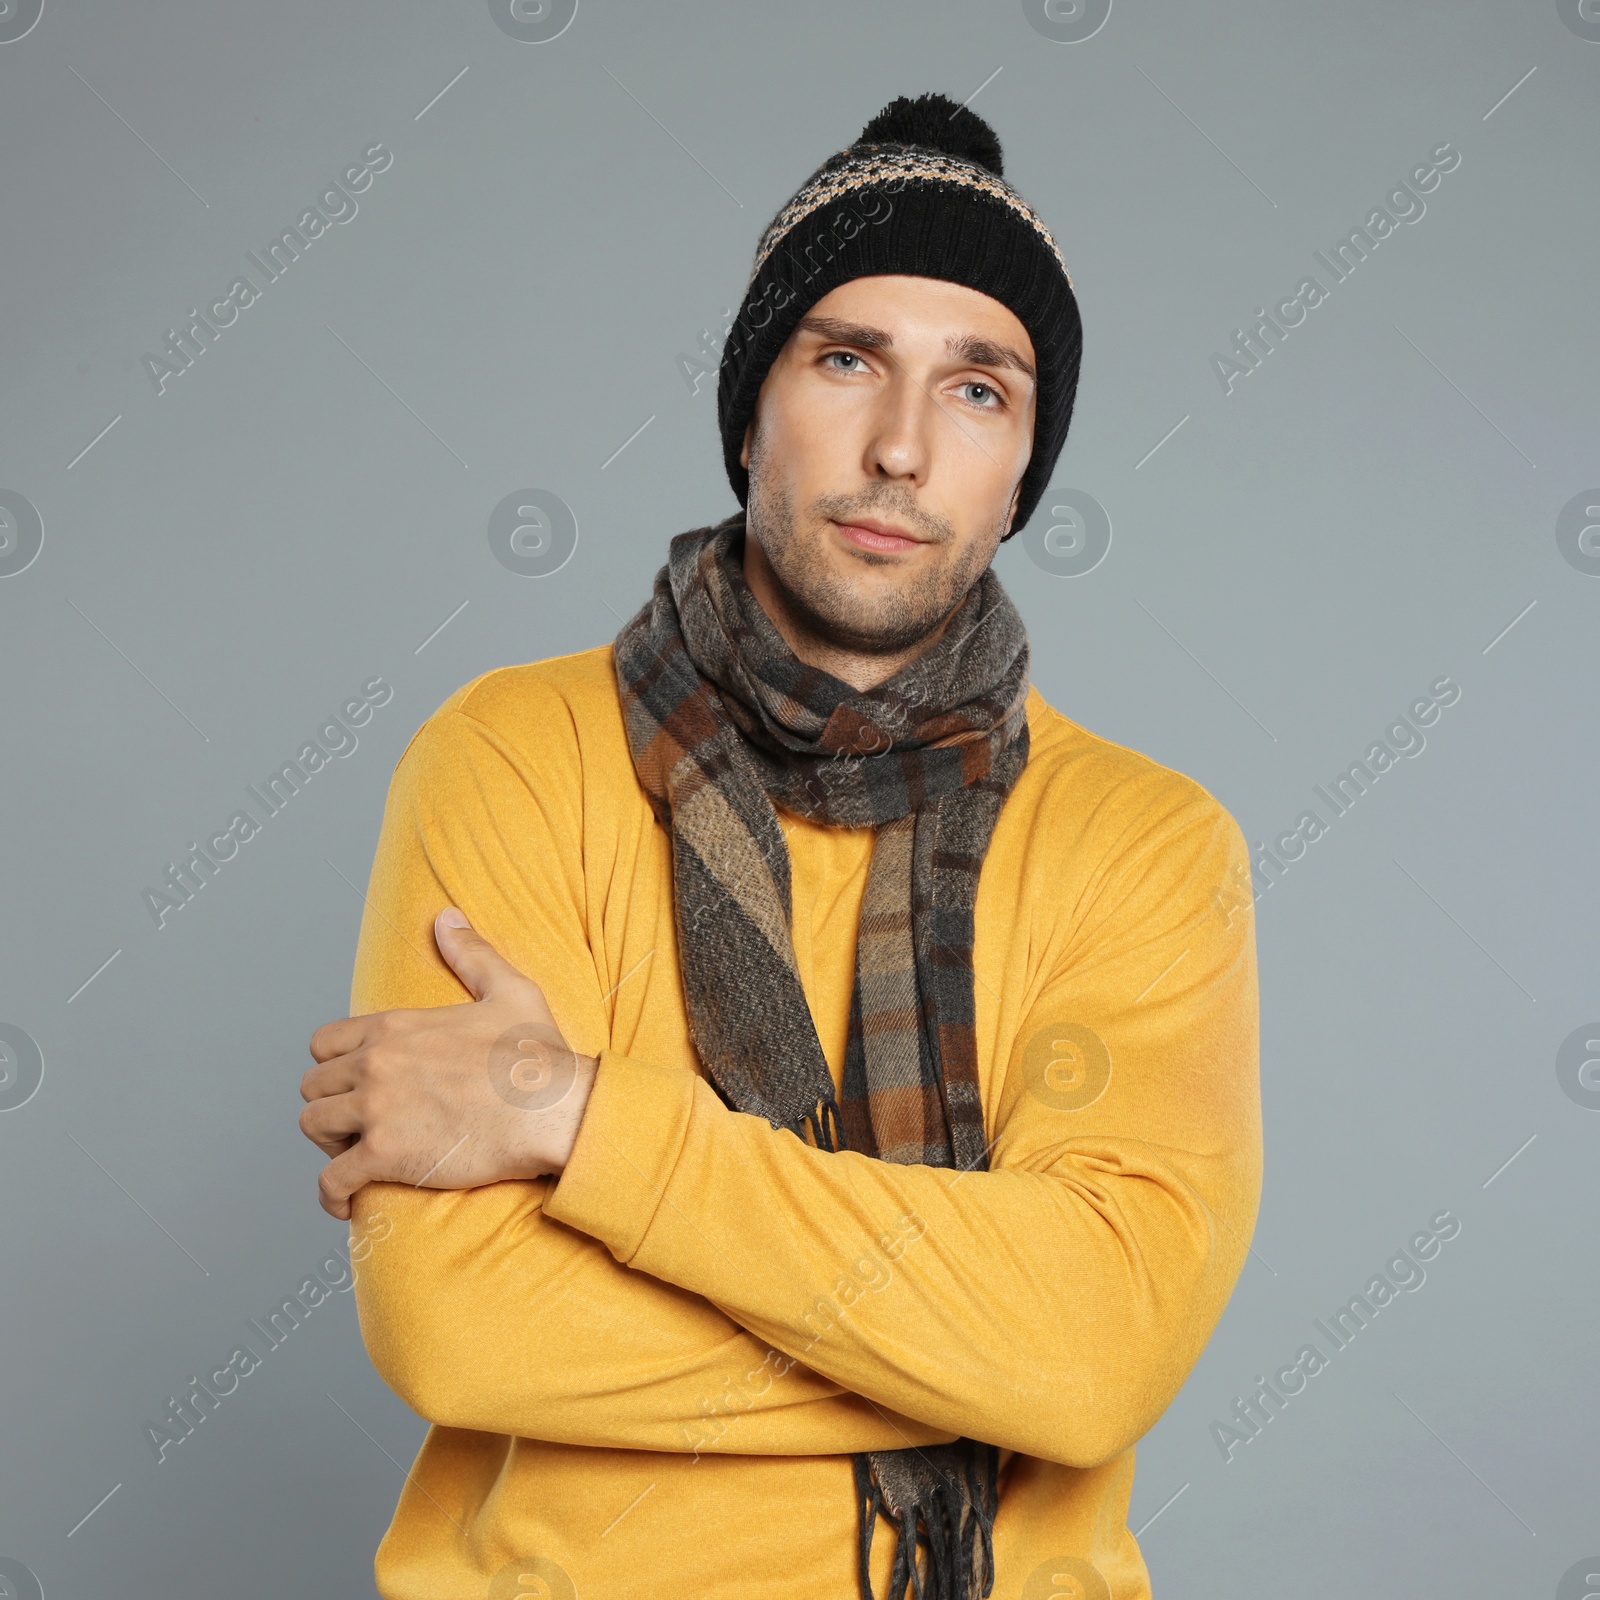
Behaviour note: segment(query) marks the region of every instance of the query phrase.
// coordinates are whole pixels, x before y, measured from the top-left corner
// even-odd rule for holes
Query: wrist
[[[496,1075],[496,1089],[513,1111],[502,1123],[506,1130],[503,1176],[516,1180],[560,1175],[572,1152],[598,1069],[598,1059],[572,1051],[554,1031],[523,1026],[510,1032],[520,1034],[510,1070]],[[527,1037],[532,1032],[549,1037]]]
[[[556,1071],[562,1085],[559,1096],[522,1112],[522,1134],[512,1159],[518,1178],[560,1178],[573,1152],[600,1066],[598,1056],[583,1056],[572,1050],[563,1050]]]
[[[552,1112],[552,1125],[549,1130],[548,1175],[559,1176],[564,1170],[573,1152],[598,1071],[599,1061],[597,1057],[574,1054],[574,1079],[569,1093]]]

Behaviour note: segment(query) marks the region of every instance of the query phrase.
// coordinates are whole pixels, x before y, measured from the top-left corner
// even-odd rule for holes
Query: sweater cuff
[[[598,1070],[569,1160],[544,1201],[543,1214],[598,1239],[620,1262],[627,1263],[640,1247],[656,1213],[687,1134],[696,1078],[690,1070],[651,1065],[607,1049],[600,1053]]]

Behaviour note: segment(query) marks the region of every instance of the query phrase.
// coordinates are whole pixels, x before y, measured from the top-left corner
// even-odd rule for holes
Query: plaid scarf
[[[991,570],[972,587],[938,642],[879,687],[863,692],[795,657],[742,577],[743,512],[719,525],[676,536],[649,602],[619,634],[613,650],[627,734],[638,779],[673,843],[675,910],[682,978],[692,1036],[710,1080],[726,1102],[829,1150],[848,1148],[887,1161],[981,1170],[987,1165],[974,1033],[973,910],[979,873],[1000,808],[1028,759],[1028,648],[1023,622]],[[998,1451],[964,1438],[948,1445],[860,1453],[855,1459],[861,1596],[870,1600],[869,1555],[877,1515],[898,1527],[890,1600],[912,1587],[919,1600],[976,1600],[992,1591]],[[790,859],[775,807],[835,827],[877,829],[860,917],[842,1094],[837,1100],[792,953]]]

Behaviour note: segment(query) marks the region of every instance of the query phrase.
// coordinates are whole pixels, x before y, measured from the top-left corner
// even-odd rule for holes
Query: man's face
[[[850,280],[817,301],[789,338],[763,382],[741,457],[750,473],[746,526],[765,560],[751,581],[765,604],[761,578],[790,623],[835,649],[870,655],[899,654],[936,631],[985,569],[1014,514],[1019,484],[1031,454],[1035,405],[1034,348],[1022,323],[1008,308],[979,291],[939,279],[887,274]]]

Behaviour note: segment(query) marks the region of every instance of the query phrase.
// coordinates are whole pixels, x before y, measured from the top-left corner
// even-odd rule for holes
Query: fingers
[[[364,1040],[370,1018],[348,1017],[321,1026],[312,1035],[309,1042],[309,1051],[315,1061],[324,1062],[357,1049]]]
[[[310,1140],[331,1154],[336,1154],[348,1147],[350,1140],[364,1130],[364,1123],[356,1096],[344,1094],[327,1098],[313,1099],[301,1113],[298,1120],[301,1131]]]
[[[342,1221],[351,1220],[351,1198],[370,1180],[364,1148],[358,1141],[354,1147],[330,1161],[323,1169],[318,1178],[319,1203],[328,1214]]]
[[[319,1062],[325,1062],[341,1055],[346,1055],[379,1038],[401,1032],[427,1019],[432,1008],[398,1008],[360,1016],[344,1018],[319,1027],[312,1035],[308,1047],[313,1058]]]
[[[514,988],[518,990],[532,981],[502,957],[488,941],[470,927],[463,913],[452,906],[440,912],[435,922],[435,940],[441,955],[477,1000],[496,997]]]
[[[347,1053],[305,1071],[299,1088],[303,1098],[308,1102],[331,1096],[346,1094],[357,1085],[360,1057]]]

